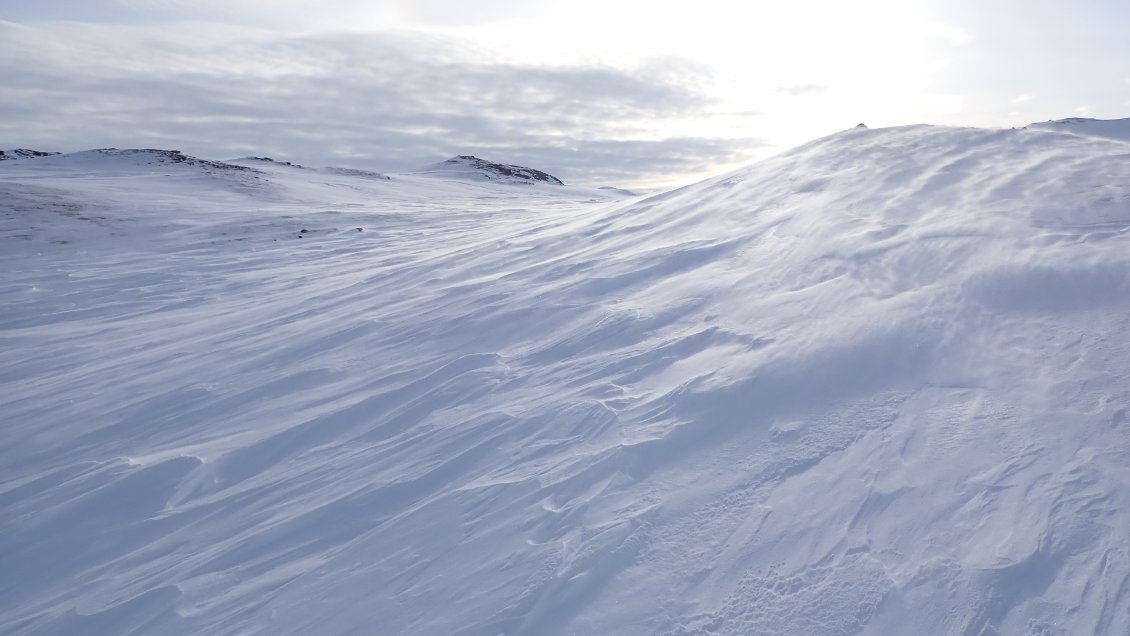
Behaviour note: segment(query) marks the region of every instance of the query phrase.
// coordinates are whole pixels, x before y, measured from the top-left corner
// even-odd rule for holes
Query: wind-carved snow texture
[[[0,166],[3,434],[0,451],[0,631],[6,634],[819,634],[1130,634],[1130,340],[1130,146],[1123,142],[1031,130],[1006,131],[916,127],[849,130],[703,183],[628,203],[608,191],[536,184],[526,188],[407,174],[388,181],[309,172],[261,161],[256,172],[222,177],[206,165],[129,163],[83,153]]]

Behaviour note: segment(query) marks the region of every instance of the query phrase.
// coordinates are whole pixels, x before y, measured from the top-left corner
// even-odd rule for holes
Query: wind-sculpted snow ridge
[[[1035,130],[1042,130],[1067,133],[1083,136],[1104,138],[1130,142],[1130,118],[1107,120],[1084,118],[1069,118],[1031,124],[1027,128]]]
[[[6,634],[816,634],[1130,634],[1130,382],[1130,157],[1124,143],[1049,132],[916,127],[848,130],[727,175],[639,201],[572,187],[517,188],[402,174],[387,182],[264,167],[273,198],[213,181],[138,177],[116,181],[32,170],[44,160],[0,166],[0,209],[4,218],[0,377],[4,427],[0,451],[0,631]]]

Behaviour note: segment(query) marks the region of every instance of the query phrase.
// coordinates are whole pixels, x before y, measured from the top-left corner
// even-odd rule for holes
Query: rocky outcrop
[[[517,183],[534,183],[539,182],[557,185],[564,185],[562,181],[552,175],[536,169],[520,166],[493,162],[470,155],[459,155],[433,167],[433,169],[457,173],[461,172],[470,175],[476,175],[486,179],[512,182]]]
[[[7,151],[0,149],[0,161],[9,160],[37,158],[61,154],[56,152],[47,152],[21,148]]]
[[[253,168],[224,162],[201,159],[187,155],[178,150],[148,149],[128,149],[106,148],[89,151],[95,154],[104,156],[138,160],[148,164],[183,164],[216,170],[233,171],[256,172]]]

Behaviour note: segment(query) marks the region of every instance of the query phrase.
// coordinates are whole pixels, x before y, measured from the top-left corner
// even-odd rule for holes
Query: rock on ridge
[[[471,155],[459,155],[437,165],[436,168],[447,170],[469,169],[488,179],[497,180],[506,180],[518,183],[524,183],[543,182],[555,185],[564,185],[562,181],[552,175],[536,169],[520,166],[493,162]]]
[[[201,159],[187,155],[178,150],[148,149],[128,149],[104,148],[90,151],[91,153],[113,157],[144,159],[147,163],[156,164],[170,164],[181,163],[187,165],[213,169],[250,172],[257,172],[253,168],[224,162]]]
[[[57,152],[49,152],[22,148],[5,151],[0,149],[0,161],[6,160],[25,159],[44,157],[61,154]]]
[[[281,161],[265,156],[246,156],[230,161],[256,162],[273,164],[283,166],[287,166],[305,169],[305,166],[288,161]]]
[[[288,161],[281,161],[265,156],[246,156],[230,161],[239,162],[267,164],[317,172],[321,173],[372,179],[391,180],[389,176],[382,173],[361,169],[334,167],[314,168]]]

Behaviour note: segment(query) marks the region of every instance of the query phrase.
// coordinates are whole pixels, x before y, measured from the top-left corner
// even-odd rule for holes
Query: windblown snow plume
[[[0,448],[0,631],[6,634],[784,634],[1127,634],[1130,620],[1130,144],[1113,139],[1039,131],[914,127],[847,130],[739,171],[671,192],[626,202],[616,192],[537,183],[523,187],[430,174],[374,179],[265,162],[231,173],[203,164],[124,164],[120,156],[66,155],[0,164],[2,438]]]

